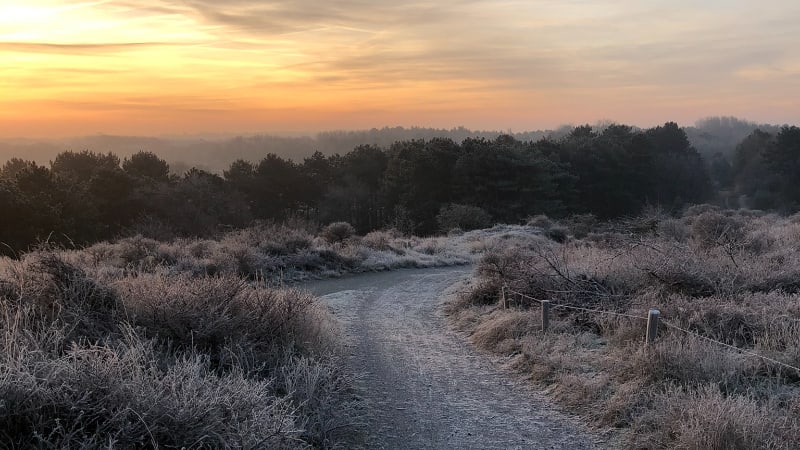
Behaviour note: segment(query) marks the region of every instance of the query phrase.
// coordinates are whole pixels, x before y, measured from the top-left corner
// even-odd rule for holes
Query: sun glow
[[[800,2],[765,0],[772,8],[763,8],[732,2],[700,4],[679,0],[674,8],[627,0],[600,0],[590,3],[495,0],[423,2],[324,2],[317,0],[282,2],[188,0],[0,1],[0,137],[35,131],[155,133],[205,131],[210,127],[218,132],[380,127],[385,125],[464,126],[475,128],[526,129],[608,118],[646,126],[670,120],[689,122],[706,115],[731,114],[766,121],[787,121],[799,113],[785,93],[800,91],[799,56],[789,51],[800,38]],[[750,115],[756,93],[764,116]],[[748,17],[748,27],[737,26],[742,17]]]

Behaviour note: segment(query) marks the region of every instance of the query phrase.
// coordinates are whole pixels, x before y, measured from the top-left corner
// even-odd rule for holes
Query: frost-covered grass
[[[97,244],[80,251],[70,252],[66,257],[77,264],[118,272],[188,274],[195,276],[234,275],[275,285],[312,278],[339,276],[343,274],[414,267],[418,268],[465,264],[472,262],[474,256],[470,250],[445,237],[422,238],[406,237],[392,231],[374,231],[362,237],[338,234],[334,240],[325,229],[317,236],[307,230],[278,225],[265,225],[227,233],[217,240],[205,239],[178,239],[167,243],[138,236]]]
[[[289,289],[270,289],[231,274],[209,276],[161,271],[154,273],[107,266],[104,260],[88,261],[89,252],[42,250],[26,254],[20,261],[2,260],[0,275],[0,448],[329,448],[343,445],[345,438],[355,430],[358,418],[348,375],[342,369],[337,325],[328,310],[308,293]],[[128,258],[145,266],[147,244],[157,249],[162,245],[133,239],[120,246],[125,252],[109,252],[109,258]]]
[[[542,217],[531,220],[532,228],[512,227],[476,241],[486,252],[478,266],[478,275],[447,308],[455,324],[469,333],[476,347],[509,356],[511,364],[567,406],[581,413],[597,426],[623,430],[623,446],[632,448],[735,449],[800,448],[800,372],[742,354],[662,325],[659,340],[649,348],[643,345],[645,321],[591,313],[554,309],[549,332],[542,333],[538,303],[509,294],[504,309],[500,294],[503,286],[539,299],[645,317],[650,308],[660,309],[663,319],[690,331],[800,368],[800,217],[781,217],[752,211],[725,211],[705,205],[688,209],[682,217],[670,217],[656,212],[614,224],[597,224],[587,231],[584,220],[559,224]],[[551,229],[563,231],[550,236]]]
[[[445,237],[421,239],[383,230],[356,237],[347,224],[334,224],[316,234],[303,227],[268,225],[230,232],[217,239],[180,239],[162,243],[138,235],[77,250],[43,248],[16,259],[0,258],[0,442],[11,448],[329,448],[348,446],[360,431],[359,404],[351,390],[350,374],[344,370],[338,326],[327,308],[306,292],[276,287],[298,280],[405,267],[427,267],[470,263],[474,257],[470,248]]]

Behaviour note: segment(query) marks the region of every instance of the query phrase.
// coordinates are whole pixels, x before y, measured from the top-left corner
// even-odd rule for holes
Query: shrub
[[[40,331],[52,326],[63,330],[62,349],[66,349],[71,343],[83,340],[98,342],[118,332],[117,320],[121,309],[120,301],[113,290],[89,276],[84,270],[68,262],[59,254],[51,250],[41,250],[28,254],[13,270],[15,277],[11,284],[16,295],[6,301],[21,303],[13,307],[18,308],[24,303],[34,308],[37,319],[34,323],[35,329]]]
[[[353,226],[346,222],[334,222],[323,228],[321,235],[328,243],[336,243],[341,242],[351,237],[355,234],[355,230]]]
[[[563,243],[567,241],[568,237],[568,231],[565,227],[559,226],[553,226],[545,231],[545,236],[551,240],[558,243]]]
[[[376,250],[385,251],[392,249],[391,244],[395,237],[390,232],[381,230],[376,230],[365,235],[361,242],[369,248]]]
[[[582,239],[592,232],[597,225],[598,222],[596,217],[592,214],[577,214],[570,217],[565,221],[569,230],[574,237],[578,239]]]
[[[744,222],[739,218],[727,216],[720,212],[708,211],[700,214],[695,217],[692,225],[692,235],[699,244],[704,247],[709,247],[739,245],[743,244],[745,236]]]
[[[491,226],[492,222],[491,216],[483,209],[477,206],[454,204],[449,204],[441,208],[436,218],[440,231],[447,234],[450,230],[457,229],[467,231],[485,228]]]
[[[658,223],[656,230],[658,234],[672,241],[680,243],[686,242],[691,235],[689,227],[679,220],[675,219],[665,219]]]

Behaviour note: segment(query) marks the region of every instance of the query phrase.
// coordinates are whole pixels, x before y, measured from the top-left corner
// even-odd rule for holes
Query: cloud
[[[684,0],[641,2],[631,0],[514,2],[510,1],[472,1],[444,0],[435,3],[346,0],[339,2],[313,0],[279,1],[236,0],[225,3],[207,0],[187,0],[182,3],[190,7],[207,27],[217,27],[219,34],[227,37],[232,48],[259,47],[266,49],[287,46],[286,53],[296,55],[283,69],[305,71],[308,79],[328,83],[331,87],[361,89],[416,81],[483,80],[488,88],[533,90],[576,87],[619,88],[660,84],[674,87],[716,83],[722,78],[728,79],[752,61],[779,58],[785,52],[787,35],[781,40],[771,36],[779,29],[800,39],[800,33],[778,13],[756,12],[752,6],[715,1],[698,4]],[[751,23],[742,27],[742,17],[746,15]]]
[[[188,6],[208,22],[256,34],[260,36],[271,36],[313,30],[322,27],[328,27],[357,30],[372,30],[400,24],[415,25],[440,20],[448,15],[447,9],[468,2],[443,2],[442,6],[436,6],[423,2],[414,2],[399,4],[385,0],[344,0],[335,2],[314,0],[280,0],[268,1],[236,0],[223,2],[204,0],[185,0],[184,4]]]
[[[144,48],[162,47],[176,44],[172,43],[160,42],[135,42],[113,43],[73,43],[69,44],[38,42],[0,42],[0,51],[7,51],[31,53],[72,54],[90,54],[94,55],[100,53],[128,51]]]

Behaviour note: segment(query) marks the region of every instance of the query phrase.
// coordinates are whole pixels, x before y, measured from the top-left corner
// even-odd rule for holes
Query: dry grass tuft
[[[521,347],[518,343],[520,338],[534,332],[538,325],[536,318],[528,311],[512,310],[496,310],[489,314],[480,324],[476,326],[471,336],[472,342],[481,348],[508,354],[518,351]]]
[[[728,397],[712,384],[694,389],[671,388],[653,397],[653,408],[636,421],[630,443],[637,448],[652,449],[672,448],[698,450],[792,449],[797,447],[797,437],[790,434],[800,427],[796,417],[789,417],[759,404],[758,400],[742,396]]]

